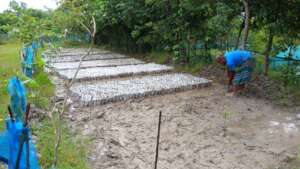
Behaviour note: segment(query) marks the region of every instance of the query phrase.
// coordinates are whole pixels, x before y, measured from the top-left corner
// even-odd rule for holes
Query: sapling
[[[71,81],[66,84],[66,93],[62,102],[62,106],[58,109],[57,116],[58,119],[54,120],[54,121],[58,122],[55,124],[55,128],[56,138],[54,148],[54,158],[52,166],[52,168],[56,168],[57,167],[58,157],[58,152],[61,142],[62,129],[61,120],[62,116],[66,110],[67,108],[67,103],[71,94],[71,88],[75,82],[83,61],[87,56],[89,56],[92,51],[92,49],[94,45],[94,40],[96,33],[96,22],[94,16],[92,16],[92,27],[90,28],[89,29],[87,25],[83,28],[87,29],[90,34],[91,38],[91,42],[88,50],[87,53],[80,58],[79,64],[73,77]],[[55,104],[53,110],[50,114],[53,114],[56,109],[56,106],[59,104]]]
[[[223,128],[223,135],[225,138],[227,134],[227,130],[228,126],[226,125],[228,125],[228,121],[232,114],[231,112],[225,111],[223,114],[224,121]]]

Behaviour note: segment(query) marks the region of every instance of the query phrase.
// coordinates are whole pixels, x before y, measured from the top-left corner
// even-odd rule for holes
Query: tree
[[[269,57],[271,52],[279,51],[285,49],[289,46],[293,45],[297,43],[297,39],[299,39],[300,33],[299,34],[300,28],[300,21],[299,23],[300,16],[299,12],[300,8],[300,1],[296,0],[297,1],[291,0],[276,0],[275,2],[271,3],[261,0],[251,0],[251,10],[253,10],[252,15],[254,19],[254,23],[253,27],[259,30],[263,30],[266,35],[265,48],[263,52],[265,62],[264,71],[264,75],[268,77],[269,63]],[[274,38],[281,40],[279,42],[277,39],[276,48],[273,47],[274,43]]]
[[[269,30],[267,43],[266,44],[265,51],[263,52],[265,60],[264,75],[267,76],[268,76],[269,64],[269,55],[272,48],[273,41],[274,37],[274,35],[272,31],[273,30]]]
[[[47,31],[51,31],[51,26],[46,22],[49,21],[49,17],[50,11],[44,11],[33,9],[27,8],[27,5],[24,3],[20,3],[20,4],[15,1],[11,1],[10,5],[10,9],[7,10],[0,14],[0,24],[1,22],[0,30],[1,32],[8,33],[12,36],[13,36],[21,40],[22,42],[27,43],[32,41],[40,36],[43,32]]]
[[[185,63],[191,62],[194,52],[192,52],[196,45],[208,50],[211,48],[218,48],[224,50],[225,45],[227,50],[229,47],[236,48],[240,46],[244,49],[249,47],[248,51],[253,49],[253,39],[258,32],[263,32],[266,36],[262,39],[265,43],[265,50],[261,50],[264,54],[266,63],[270,54],[274,52],[274,38],[277,46],[278,39],[289,39],[292,37],[297,37],[299,33],[299,0],[276,0],[271,3],[267,1],[259,0],[222,0],[218,1],[192,0],[176,0],[172,1],[168,0],[102,0],[61,0],[59,8],[52,13],[53,21],[53,27],[58,32],[62,32],[66,29],[72,32],[83,32],[82,23],[89,25],[83,16],[95,16],[98,27],[97,34],[94,41],[98,44],[105,44],[125,50],[129,52],[140,52],[161,51],[166,50],[174,53],[177,61]],[[265,65],[265,72],[268,68],[268,62]],[[249,34],[250,29],[253,34]]]
[[[245,11],[244,28],[244,35],[242,45],[242,49],[246,49],[247,42],[249,33],[250,16],[250,12],[248,0],[243,0],[243,3]]]

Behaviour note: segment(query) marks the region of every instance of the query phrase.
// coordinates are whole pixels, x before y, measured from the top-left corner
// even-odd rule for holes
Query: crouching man
[[[220,64],[224,65],[227,67],[228,79],[228,92],[234,92],[236,93],[242,91],[245,87],[246,84],[250,82],[252,73],[254,71],[255,65],[255,60],[251,52],[243,50],[234,50],[236,51],[225,52],[227,53],[221,55],[217,58],[217,62]]]

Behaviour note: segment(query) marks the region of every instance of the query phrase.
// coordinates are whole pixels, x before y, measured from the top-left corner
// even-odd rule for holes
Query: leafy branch
[[[54,116],[52,114],[55,112],[58,105],[58,103],[55,104],[53,108],[51,113],[50,113],[54,123],[55,127],[56,140],[54,148],[54,153],[53,168],[56,168],[58,161],[58,151],[61,144],[62,132],[62,127],[61,123],[62,117],[65,112],[67,109],[67,103],[70,97],[71,93],[71,88],[76,81],[76,78],[80,70],[83,60],[88,56],[89,56],[92,51],[94,43],[94,39],[96,34],[96,22],[94,16],[92,16],[92,28],[90,28],[82,23],[82,24],[87,31],[89,32],[91,37],[91,41],[90,45],[86,54],[80,57],[80,61],[75,73],[72,79],[67,83],[66,88],[66,93],[63,100],[62,105],[63,106],[58,109],[58,114],[57,118],[59,119],[54,120]]]

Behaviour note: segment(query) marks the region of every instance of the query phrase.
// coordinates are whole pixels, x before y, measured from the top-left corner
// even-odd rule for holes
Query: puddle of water
[[[281,123],[277,121],[269,121],[269,126],[272,127],[268,129],[268,132],[271,134],[276,133],[275,129],[272,128],[276,127],[276,128],[278,127],[282,128],[285,133],[293,133],[298,132],[298,129],[295,123]]]
[[[294,132],[298,132],[298,129],[294,123],[283,123],[282,125],[285,132],[288,133]]]
[[[269,123],[271,127],[275,127],[280,125],[280,122],[274,121],[270,121]]]

